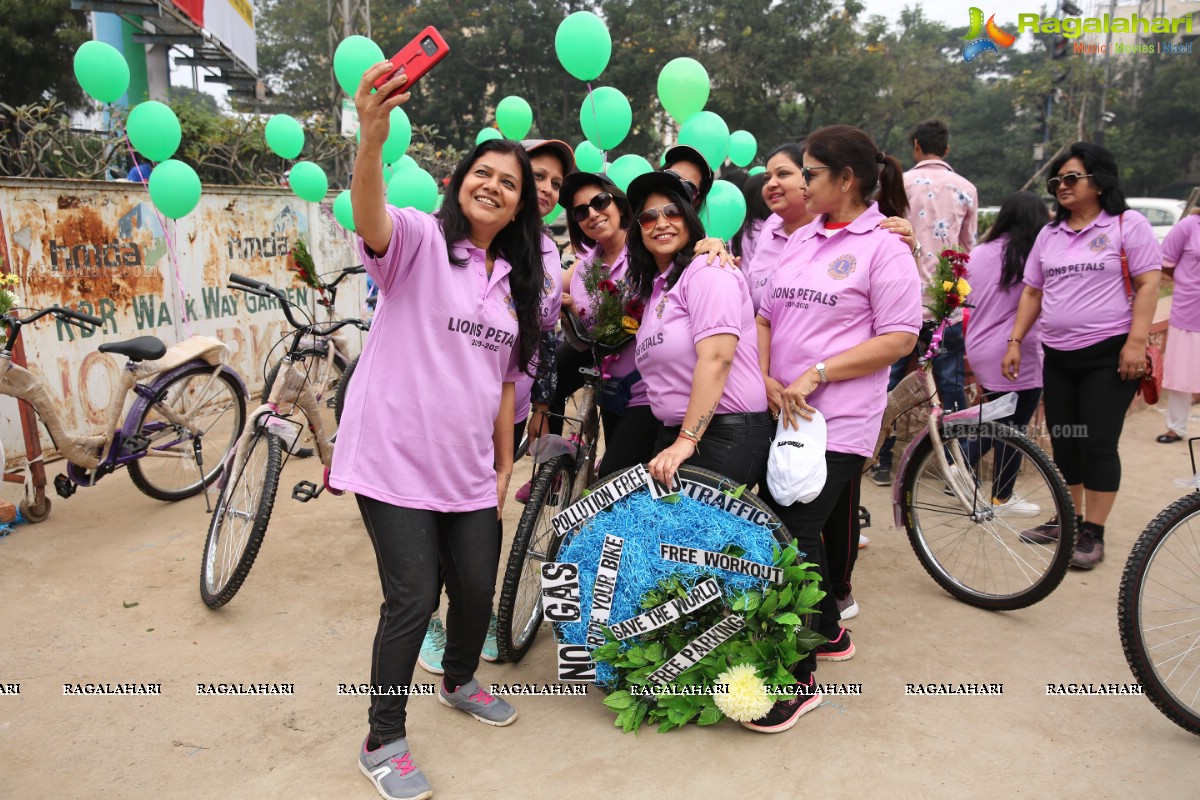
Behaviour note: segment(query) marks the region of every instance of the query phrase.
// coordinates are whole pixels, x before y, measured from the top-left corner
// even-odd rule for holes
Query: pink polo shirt
[[[966,335],[966,354],[975,375],[983,387],[992,391],[1013,391],[1042,387],[1042,360],[1040,320],[1023,338],[1021,346],[1021,363],[1018,380],[1010,381],[1002,375],[1001,366],[1006,353],[1019,300],[1024,288],[1022,281],[1007,289],[1000,287],[1004,251],[1009,238],[1005,235],[972,249],[968,266],[968,282],[972,290],[968,299],[973,306]]]
[[[764,223],[756,238],[754,248],[750,258],[743,257],[741,268],[745,275],[755,313],[760,309],[762,295],[780,256],[789,237],[783,231],[783,219],[776,214],[771,214]]]
[[[562,272],[560,255],[556,244],[547,234],[542,233],[542,262],[545,275],[542,290],[542,297],[539,307],[539,318],[542,332],[555,331],[561,307],[562,291]],[[532,390],[534,378],[522,372],[515,382],[516,403],[515,423],[524,422],[529,416]],[[536,363],[529,370],[536,375]]]
[[[587,265],[596,257],[602,257],[602,251],[598,247],[583,252],[577,261],[570,285],[570,292],[575,304],[575,313],[589,328],[593,326],[595,321],[591,313],[590,299],[584,287],[582,275]],[[634,343],[632,341],[614,356],[606,359],[605,372],[611,378],[624,378],[636,369],[634,354]],[[615,281],[628,278],[628,251],[625,247],[610,268],[610,278]],[[649,404],[644,381],[637,381],[632,388],[632,397],[627,406],[645,406]]]
[[[754,315],[744,278],[739,271],[725,269],[719,264],[707,265],[707,255],[695,257],[670,290],[666,289],[666,273],[656,278],[637,337],[636,362],[647,388],[650,404],[656,418],[669,427],[683,424],[692,388],[693,375],[698,359],[695,345],[704,339],[719,334],[732,334],[738,338],[734,357],[716,413],[720,414],[762,412],[768,408],[764,381],[758,363],[757,336]]]
[[[1042,291],[1042,338],[1045,345],[1056,350],[1077,350],[1128,332],[1133,321],[1119,256],[1122,237],[1130,271],[1133,276],[1161,268],[1162,259],[1159,246],[1148,221],[1138,211],[1124,211],[1123,224],[1119,225],[1117,217],[1101,211],[1098,217],[1079,232],[1073,231],[1066,222],[1052,223],[1042,229],[1027,260],[1024,278],[1025,283]]]
[[[1175,225],[1162,244],[1163,265],[1174,266],[1174,285],[1169,325],[1185,330],[1200,332],[1200,215],[1189,214]]]
[[[381,257],[369,252],[359,238],[359,252],[368,273],[380,288],[379,299],[372,327],[350,387],[334,453],[330,485],[403,507],[449,512],[481,510],[497,505],[492,435],[504,382],[515,380],[518,325],[509,289],[510,264],[496,257],[490,279],[486,272],[485,252],[462,240],[455,249],[468,258],[465,268],[450,263],[440,223],[434,216],[412,209],[387,206],[394,228],[386,251]]]
[[[759,315],[771,323],[770,375],[787,387],[816,363],[832,357],[877,336],[892,332],[917,333],[921,325],[921,288],[911,252],[899,237],[877,226],[885,219],[874,203],[845,229],[825,231],[823,215],[791,235],[764,293]],[[871,456],[876,442],[886,404],[888,369],[886,365],[870,375],[821,385],[806,399],[825,416],[828,432],[827,451]]]

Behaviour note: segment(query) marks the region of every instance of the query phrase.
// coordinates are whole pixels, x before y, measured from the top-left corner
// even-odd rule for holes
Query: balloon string
[[[174,235],[178,232],[174,227],[169,234],[165,219],[151,200],[151,205],[158,220],[168,247],[168,251],[180,295],[179,310],[183,324],[185,333],[188,338],[192,337],[192,332],[185,301],[186,291],[180,270],[174,242]],[[135,169],[139,167],[134,151],[126,133],[122,136]],[[148,189],[148,178],[139,170],[139,180]]]
[[[597,133],[599,139],[599,123],[595,105],[593,87],[589,80],[587,83],[588,92],[588,96],[591,104],[594,122]],[[601,148],[602,162],[601,172],[607,173],[607,153],[606,149]]]

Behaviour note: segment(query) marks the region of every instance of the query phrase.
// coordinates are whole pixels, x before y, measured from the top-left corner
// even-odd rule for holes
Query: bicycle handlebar
[[[3,350],[11,352],[19,337],[22,326],[29,324],[47,315],[53,315],[61,321],[76,326],[88,334],[102,326],[103,320],[99,317],[59,306],[54,305],[37,311],[25,318],[4,315],[0,319],[8,328],[8,337]]]

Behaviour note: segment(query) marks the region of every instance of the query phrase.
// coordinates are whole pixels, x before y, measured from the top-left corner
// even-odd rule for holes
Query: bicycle
[[[12,361],[12,352],[24,327],[47,315],[90,332],[102,325],[101,318],[53,305],[24,318],[0,316],[9,334],[0,356],[0,393],[29,402],[45,426],[57,450],[68,461],[66,473],[57,475],[53,483],[60,498],[70,498],[80,486],[89,487],[116,470],[126,466],[132,482],[141,492],[157,500],[175,501],[199,494],[219,476],[225,457],[240,436],[245,423],[246,387],[240,376],[227,365],[228,346],[213,338],[197,336],[169,347],[151,335],[99,345],[98,351],[128,358],[107,411],[105,426],[100,434],[75,434],[65,430],[62,413],[41,379]],[[39,522],[48,517],[51,503],[47,496],[40,503],[25,496],[19,507],[26,521]],[[133,400],[127,413],[122,414],[126,399],[132,391]]]
[[[259,552],[274,505],[285,449],[290,452],[306,424],[312,425],[315,447],[325,471],[322,486],[303,480],[293,488],[292,497],[304,503],[316,498],[326,488],[333,453],[332,430],[326,425],[325,416],[319,413],[317,388],[305,364],[315,353],[304,344],[308,339],[329,339],[345,326],[365,327],[358,318],[326,323],[301,323],[295,318],[285,293],[263,282],[232,273],[228,288],[277,300],[294,331],[288,351],[279,365],[282,378],[274,380],[267,401],[250,414],[250,422],[228,456],[229,466],[220,482],[220,493],[208,529],[201,566],[200,595],[207,606],[215,609],[230,601],[243,584]],[[305,422],[293,418],[299,409]]]
[[[1200,612],[1200,518],[1200,480],[1197,476],[1196,444],[1200,436],[1188,439],[1193,477],[1190,482],[1194,490],[1162,510],[1147,526],[1132,548],[1122,575],[1118,599],[1118,625],[1122,647],[1131,671],[1149,699],[1170,720],[1191,733],[1200,734]]]
[[[526,439],[521,446],[533,455],[535,463],[531,491],[513,539],[496,610],[498,652],[501,661],[520,661],[528,651],[542,622],[540,563],[551,560],[558,543],[550,522],[554,515],[581,497],[583,492],[595,479],[600,420],[597,398],[603,382],[600,366],[604,357],[618,352],[625,344],[607,345],[591,341],[582,322],[575,315],[565,314],[564,335],[573,348],[581,352],[591,350],[594,366],[579,369],[587,377],[578,397],[574,416],[563,414],[566,437],[546,433],[531,443]]]
[[[879,444],[900,414],[928,402],[931,407],[923,429],[908,446],[901,458],[892,494],[896,528],[904,526],[911,546],[924,568],[943,589],[960,601],[988,610],[1016,610],[1041,601],[1060,584],[1068,569],[1075,542],[1074,505],[1063,477],[1049,456],[1015,427],[990,420],[1008,415],[997,401],[943,415],[929,359],[891,391]],[[1031,515],[1055,515],[1062,535],[1055,541],[1040,542],[1024,535]],[[1017,509],[1017,500],[1036,506],[1036,511]]]
[[[326,426],[330,426],[329,412],[333,410],[342,376],[346,374],[351,360],[347,342],[339,331],[328,337],[310,336],[305,338],[301,345],[306,357],[314,359],[315,373],[311,379],[318,408],[325,417]],[[334,322],[338,284],[349,276],[366,273],[362,264],[340,270],[331,282],[319,278],[317,303],[326,310],[326,322]],[[314,434],[315,426],[308,420],[303,433],[292,454],[300,458],[310,458],[315,452]],[[266,375],[261,400],[266,403],[282,363],[282,359],[273,365]]]

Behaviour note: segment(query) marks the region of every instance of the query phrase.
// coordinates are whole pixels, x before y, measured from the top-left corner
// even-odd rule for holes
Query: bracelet
[[[1018,338],[1011,337],[1007,339],[1007,343],[1014,343],[1021,344],[1022,340]]]
[[[691,441],[697,446],[700,442],[700,437],[693,432],[686,429],[681,429],[677,438],[685,438]]]

